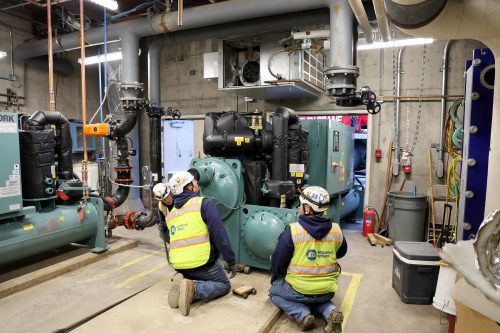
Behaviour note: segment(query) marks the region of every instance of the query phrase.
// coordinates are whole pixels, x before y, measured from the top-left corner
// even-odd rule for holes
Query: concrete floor
[[[165,302],[172,270],[166,263],[164,251],[155,228],[141,232],[116,229],[117,236],[139,239],[139,247],[107,257],[100,261],[0,300],[0,320],[2,324],[1,332],[51,332],[68,327],[82,320],[87,321],[76,328],[78,332],[202,332],[230,331],[237,332],[263,332],[270,319],[279,315],[277,310],[267,298],[270,277],[263,272],[255,272],[249,275],[240,274],[233,281],[233,287],[249,283],[258,289],[258,294],[245,300],[230,294],[212,302],[194,304],[190,317],[183,317],[175,310],[169,308]],[[340,260],[344,272],[339,280],[339,290],[334,299],[335,303],[341,307],[346,316],[344,333],[372,332],[416,332],[443,333],[447,332],[446,318],[441,318],[441,313],[430,305],[409,305],[402,303],[391,285],[392,257],[392,247],[371,247],[358,231],[345,229],[345,235],[349,244],[348,255]],[[292,332],[299,331],[296,324],[282,315],[274,326],[271,332]],[[91,319],[96,313],[120,301],[124,302]],[[325,323],[318,319],[316,328],[311,332],[322,332]],[[5,281],[6,275],[0,273],[0,281]],[[128,300],[122,301],[137,292],[141,292]],[[11,271],[6,274],[17,275]]]

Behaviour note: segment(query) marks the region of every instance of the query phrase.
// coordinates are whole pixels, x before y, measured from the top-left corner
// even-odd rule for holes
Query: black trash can
[[[410,242],[396,241],[393,251],[393,262],[392,285],[404,303],[413,304],[431,304],[435,293],[437,281],[439,273],[439,267],[438,263],[440,259],[436,250],[431,244],[424,242]]]

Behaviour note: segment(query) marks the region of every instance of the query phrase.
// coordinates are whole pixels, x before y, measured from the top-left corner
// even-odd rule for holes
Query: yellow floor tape
[[[344,320],[342,326],[342,331],[344,331],[353,306],[359,285],[363,276],[362,274],[345,272],[342,272],[341,275],[350,276],[351,280],[345,294],[341,304],[340,309],[344,316]]]
[[[127,285],[152,273],[168,265],[166,261],[152,268],[131,276],[119,284],[113,285],[113,289],[119,289]]]
[[[111,270],[101,273],[97,276],[86,280],[88,281],[86,282],[90,282],[106,278],[110,276],[114,273],[122,270],[132,266],[141,262],[151,257],[159,254],[165,252],[163,251],[154,251],[149,254],[136,258],[125,263]]]

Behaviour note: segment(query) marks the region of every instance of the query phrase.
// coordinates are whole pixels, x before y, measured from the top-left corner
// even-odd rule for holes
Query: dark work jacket
[[[294,248],[290,227],[287,226],[279,237],[277,245],[271,260],[271,273],[272,275],[271,282],[279,278],[284,278],[287,273],[287,269],[293,256]],[[331,219],[301,215],[298,222],[312,237],[318,240],[326,236],[331,229]],[[337,251],[336,255],[338,259],[344,256],[347,251],[347,243],[344,236],[341,246]]]
[[[185,270],[178,270],[179,272],[186,271],[192,271],[206,268],[212,265],[219,258],[220,254],[230,267],[231,266],[235,265],[235,255],[231,247],[228,235],[223,225],[223,223],[219,213],[213,201],[208,198],[204,198],[201,207],[201,214],[203,221],[207,224],[209,235],[211,249],[208,261],[205,265],[193,269]],[[174,204],[175,208],[180,209],[189,199],[200,196],[198,194],[190,191],[184,190],[181,194],[174,196]]]

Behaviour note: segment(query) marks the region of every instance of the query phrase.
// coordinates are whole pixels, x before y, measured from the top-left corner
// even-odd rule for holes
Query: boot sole
[[[180,288],[179,301],[179,309],[182,315],[187,316],[189,315],[190,309],[190,302],[187,300],[188,296],[188,282],[190,282],[186,279],[183,279],[180,284]]]
[[[168,294],[168,303],[171,308],[178,308],[179,306],[180,285],[181,282],[183,278],[182,274],[176,274],[173,279]]]
[[[344,318],[343,313],[339,311],[335,311],[335,312],[332,316],[332,318],[329,318],[328,322],[325,328],[325,332],[328,333],[341,333],[342,331],[342,325]]]

